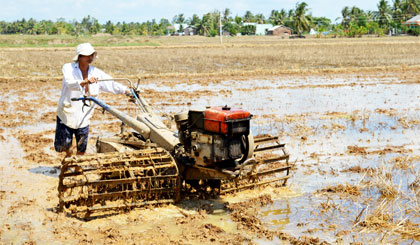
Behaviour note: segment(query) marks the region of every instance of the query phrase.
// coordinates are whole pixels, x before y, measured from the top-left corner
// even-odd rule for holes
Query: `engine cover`
[[[212,165],[218,163],[222,163],[228,161],[234,162],[233,161],[242,157],[244,153],[243,151],[244,147],[240,137],[228,138],[218,134],[209,134],[196,131],[191,133],[191,154],[195,159],[197,165],[204,166]]]
[[[249,122],[252,115],[247,111],[239,109],[235,109],[225,106],[223,107],[213,107],[205,110],[204,115],[204,129],[207,131],[231,136],[235,134],[249,134]]]
[[[177,123],[177,127],[179,131],[178,136],[180,141],[189,157],[194,158],[194,163],[199,166],[212,167],[216,166],[222,168],[234,166],[252,156],[253,152],[253,137],[250,131],[250,120],[252,116],[249,112],[239,109],[234,109],[226,106],[224,107],[214,107],[203,110],[191,110],[187,113],[178,113],[175,118]]]

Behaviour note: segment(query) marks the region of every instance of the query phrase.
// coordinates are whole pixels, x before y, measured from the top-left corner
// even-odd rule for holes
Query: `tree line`
[[[199,35],[208,36],[214,36],[219,35],[219,23],[222,22],[222,30],[232,35],[240,34],[245,35],[255,35],[255,26],[243,24],[250,23],[281,25],[291,28],[295,34],[301,35],[308,32],[312,29],[319,33],[326,33],[334,35],[354,37],[360,35],[369,34],[382,35],[390,33],[411,33],[415,35],[420,35],[420,28],[410,28],[402,23],[420,12],[420,0],[394,0],[390,3],[386,0],[380,0],[375,11],[365,11],[355,6],[351,7],[347,6],[342,9],[341,18],[337,19],[338,23],[332,25],[332,20],[325,17],[315,17],[310,14],[308,4],[304,2],[298,2],[294,9],[272,10],[270,16],[266,17],[262,14],[254,14],[247,10],[243,16],[232,16],[230,9],[226,8],[223,12],[217,11],[210,12],[200,17],[195,13],[188,19],[182,13],[175,16],[170,20],[163,18],[159,21],[154,20],[143,22],[119,22],[115,23],[108,21],[104,24],[100,24],[96,18],[89,16],[85,17],[80,21],[67,21],[61,18],[54,22],[50,20],[35,21],[32,17],[28,20],[24,19],[11,22],[0,21],[0,34],[26,34],[37,35],[42,34],[53,35],[57,34],[72,35],[90,35],[100,33],[108,33],[114,35],[165,35],[182,32],[182,28],[189,26],[194,27]],[[178,24],[179,29],[171,28],[174,24]]]

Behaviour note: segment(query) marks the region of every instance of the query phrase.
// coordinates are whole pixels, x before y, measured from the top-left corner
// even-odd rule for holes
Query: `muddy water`
[[[402,196],[392,200],[396,210],[406,205],[413,196],[411,185],[420,172],[419,95],[418,84],[406,84],[392,76],[381,78],[373,76],[342,76],[320,77],[289,77],[266,80],[226,81],[208,84],[176,82],[153,82],[142,84],[147,99],[161,115],[172,114],[192,108],[226,105],[247,109],[253,113],[252,130],[254,134],[268,133],[281,136],[282,141],[286,144],[295,168],[286,188],[269,188],[248,191],[214,200],[198,201],[185,200],[175,206],[136,210],[132,212],[85,223],[73,218],[57,215],[53,210],[58,201],[56,195],[57,169],[61,157],[52,150],[52,142],[55,125],[55,110],[59,95],[59,89],[51,90],[41,86],[39,93],[26,94],[27,88],[7,92],[0,98],[0,102],[6,102],[11,106],[1,108],[3,115],[10,115],[16,126],[4,124],[5,118],[0,128],[0,135],[5,139],[0,141],[0,175],[2,184],[0,188],[0,223],[4,228],[0,229],[0,242],[49,241],[60,241],[64,243],[89,242],[92,237],[108,238],[117,234],[128,240],[140,231],[149,234],[163,235],[164,239],[155,242],[176,241],[200,241],[187,236],[185,230],[205,224],[211,224],[222,229],[228,234],[243,233],[225,210],[224,203],[241,202],[263,194],[269,194],[274,202],[259,209],[259,217],[270,230],[287,232],[297,237],[304,236],[318,237],[329,242],[358,242],[374,243],[383,237],[380,231],[360,231],[354,221],[363,208],[374,209],[383,199],[377,187],[361,188],[361,195],[353,196],[319,192],[327,187],[342,184],[356,185],[369,179],[364,172],[350,172],[345,170],[355,166],[366,168],[391,167],[392,181]],[[91,136],[108,135],[119,132],[118,121],[97,111],[91,125]],[[126,101],[120,97],[104,95],[100,98],[120,109],[126,109]],[[420,218],[417,210],[403,217],[418,225]],[[386,239],[395,239],[403,243],[410,243],[413,238],[392,234]],[[396,158],[409,159],[407,168],[394,168]],[[204,206],[211,206],[212,212],[197,218],[197,211]],[[264,244],[279,241],[251,236],[253,241]],[[363,152],[351,152],[352,147],[361,147]],[[94,152],[93,140],[89,144],[88,152]],[[26,158],[31,153],[43,154],[32,158]],[[395,213],[395,220],[401,218]],[[72,233],[72,229],[81,231]]]
[[[319,77],[309,77],[305,80],[241,81],[228,81],[207,86],[181,84],[171,87],[150,84],[148,88],[160,92],[170,93],[176,91],[188,90],[191,94],[197,91],[208,90],[217,95],[195,97],[193,104],[202,108],[209,105],[227,105],[235,107],[246,108],[254,114],[252,130],[255,134],[263,133],[280,134],[288,149],[296,166],[293,176],[289,181],[288,194],[277,199],[272,205],[262,210],[263,219],[272,229],[285,231],[294,234],[321,237],[329,242],[337,241],[337,233],[344,242],[358,241],[363,242],[374,242],[381,234],[373,232],[361,235],[351,229],[355,219],[363,208],[372,207],[381,200],[381,192],[373,190],[364,191],[362,195],[355,200],[351,198],[335,198],[312,194],[321,188],[342,184],[357,184],[363,179],[363,173],[341,173],[346,169],[356,165],[365,168],[376,168],[391,164],[392,160],[398,157],[420,156],[420,135],[418,114],[420,107],[420,92],[418,84],[402,84],[394,78],[364,78],[360,79],[356,77],[331,79]],[[412,198],[414,194],[408,187],[416,178],[420,170],[420,158],[410,162],[411,169],[406,170],[396,169],[392,170],[392,181],[398,189]],[[348,154],[348,146],[363,147],[377,153],[369,154]],[[189,107],[164,105],[159,109],[171,114]],[[405,217],[419,225],[420,219],[418,213]],[[329,203],[337,209],[325,211],[322,204]],[[226,94],[217,94],[217,91],[231,91]],[[399,239],[398,235],[394,236],[390,235],[393,239]]]

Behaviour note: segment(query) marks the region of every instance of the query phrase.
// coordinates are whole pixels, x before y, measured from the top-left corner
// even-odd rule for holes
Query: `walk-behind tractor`
[[[137,109],[137,117],[131,117],[94,97],[73,98],[81,103],[93,102],[90,106],[98,105],[122,121],[122,128],[131,127],[134,131],[130,132],[126,129],[116,136],[108,138],[97,137],[97,154],[70,157],[63,160],[59,180],[59,210],[80,217],[88,218],[94,215],[106,215],[140,206],[173,203],[190,194],[211,193],[218,195],[253,188],[275,182],[279,186],[284,186],[289,176],[289,156],[285,150],[285,145],[280,143],[277,136],[265,135],[253,136],[250,127],[252,115],[247,111],[226,106],[208,108],[201,110],[191,110],[174,115],[177,132],[171,131],[153,111],[130,81],[133,102]]]

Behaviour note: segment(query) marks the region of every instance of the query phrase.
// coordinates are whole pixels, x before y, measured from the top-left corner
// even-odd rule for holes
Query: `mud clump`
[[[251,239],[247,238],[244,236],[240,234],[230,235],[227,233],[222,229],[212,224],[207,223],[202,225],[197,229],[197,236],[200,237],[199,241],[202,242],[206,243],[210,242],[214,243],[215,242],[225,244],[242,244],[251,242]]]
[[[283,232],[273,231],[269,230],[262,222],[257,216],[258,212],[261,207],[274,203],[270,195],[266,194],[250,200],[242,202],[226,204],[225,209],[230,212],[230,217],[237,225],[238,230],[245,231],[254,235],[261,238],[272,240],[276,237],[283,241],[287,242],[291,244],[330,244],[317,238],[302,236],[297,238]]]
[[[351,185],[347,183],[344,185],[340,184],[336,186],[328,186],[328,187],[317,191],[316,193],[324,194],[327,193],[335,193],[342,194],[346,195],[357,196],[361,195],[360,189],[356,186]]]
[[[420,160],[420,156],[399,156],[392,159],[391,158],[391,163],[394,164],[395,168],[397,168],[403,170],[413,169],[414,167],[414,162],[418,162]]]
[[[350,154],[364,155],[373,154],[383,155],[391,153],[410,153],[413,151],[409,149],[404,149],[404,146],[386,146],[386,147],[382,149],[378,149],[369,151],[367,149],[369,148],[365,147],[353,146],[348,146],[347,149],[347,153]]]
[[[35,151],[39,151],[40,147],[53,144],[53,140],[49,138],[44,138],[45,132],[40,133],[36,134],[27,134],[22,131],[18,131],[19,134],[17,138],[21,143],[23,147],[25,152]]]
[[[43,122],[49,122],[51,123],[56,121],[56,114],[58,114],[54,111],[55,112],[49,112],[42,114],[41,118],[39,119]]]
[[[371,214],[366,216],[364,221],[360,222],[359,226],[365,229],[371,230],[384,231],[391,231],[391,233],[400,235],[403,237],[415,240],[420,240],[420,231],[419,224],[414,223],[410,220],[400,221],[402,222],[397,222],[393,219],[392,214],[388,212],[384,212],[381,209],[381,212],[374,212]]]
[[[417,189],[417,191],[420,187],[420,176],[417,176],[416,180],[413,181],[409,186],[409,187],[413,189]]]
[[[192,214],[179,210],[183,217],[177,218],[176,223],[177,225],[182,231],[181,239],[182,243],[189,242],[193,243],[196,242],[207,244],[209,243],[228,244],[240,244],[247,243],[251,242],[251,239],[241,234],[233,234],[225,232],[223,229],[215,225],[205,222],[207,215],[206,210],[199,209],[198,212]]]
[[[47,164],[52,165],[58,162],[60,162],[59,161],[58,157],[54,156],[41,152],[33,152],[28,154],[23,158],[26,160],[31,162]]]
[[[53,164],[59,161],[59,155],[53,156],[42,151],[42,148],[54,145],[53,144],[53,140],[51,138],[47,138],[43,137],[48,133],[52,133],[50,131],[33,134],[28,134],[24,131],[19,130],[18,133],[17,138],[21,143],[23,149],[25,153],[24,159],[29,162],[48,164]]]
[[[195,214],[191,214],[184,212],[180,210],[178,211],[184,216],[176,219],[176,223],[179,224],[184,224],[188,223],[192,221],[203,220],[207,217],[206,213],[204,210],[200,210]]]
[[[341,172],[348,173],[366,173],[371,176],[372,175],[377,171],[375,168],[369,168],[371,167],[363,168],[359,165],[357,166],[353,166],[343,170],[341,170]]]
[[[350,154],[367,154],[366,147],[350,146],[347,147],[347,152]]]
[[[261,220],[257,218],[258,208],[273,203],[271,196],[267,194],[247,201],[236,203],[227,204],[225,207],[230,213],[230,216],[233,221],[236,222],[239,230],[245,230],[252,233],[257,235],[257,237],[262,238],[266,238],[272,240],[276,234],[274,232],[270,231],[262,224]]]

